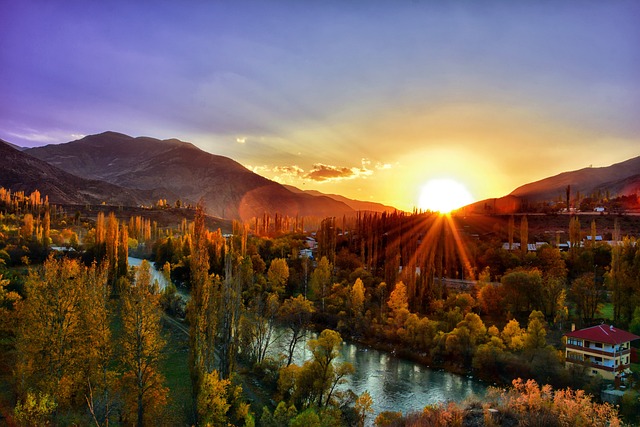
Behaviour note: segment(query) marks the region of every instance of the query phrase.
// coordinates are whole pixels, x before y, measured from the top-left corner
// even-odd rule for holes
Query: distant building
[[[305,248],[306,249],[301,249],[299,252],[299,256],[300,258],[305,257],[312,259],[314,258],[313,255],[313,253],[311,249]]]
[[[589,375],[599,375],[606,379],[613,380],[617,377],[630,373],[631,351],[630,343],[640,337],[629,332],[615,328],[611,325],[604,324],[570,332],[566,334],[566,367],[573,365],[585,366]]]
[[[317,247],[317,240],[311,237],[306,237],[305,242],[308,248],[312,250],[315,250]]]

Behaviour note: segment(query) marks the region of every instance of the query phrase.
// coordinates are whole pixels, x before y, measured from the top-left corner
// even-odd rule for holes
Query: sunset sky
[[[228,156],[257,172],[283,183],[411,209],[418,204],[421,188],[430,179],[451,178],[465,185],[476,200],[506,195],[520,185],[568,170],[608,165],[640,155],[640,1],[427,1],[423,0],[371,1],[38,1],[0,1],[0,138],[23,147],[70,141],[86,135],[111,130],[131,135],[182,139],[212,153]]]

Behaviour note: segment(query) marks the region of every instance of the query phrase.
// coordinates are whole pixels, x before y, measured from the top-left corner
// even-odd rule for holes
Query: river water
[[[150,267],[149,270],[151,274],[151,278],[152,282],[157,280],[160,291],[162,290],[168,285],[167,281],[162,272],[155,269],[152,262],[148,261]],[[139,258],[133,257],[128,257],[128,263],[129,267],[139,267],[143,260]]]
[[[376,414],[385,411],[399,411],[404,414],[421,410],[427,405],[451,401],[459,402],[472,395],[484,396],[487,385],[473,378],[454,374],[441,370],[436,370],[402,358],[397,357],[390,353],[369,348],[346,340],[342,347],[338,362],[346,361],[352,363],[356,372],[348,377],[348,381],[343,388],[349,388],[358,395],[368,391],[372,398],[374,414],[369,421],[372,422]],[[311,358],[311,353],[306,347],[306,342],[300,342],[294,357],[294,363],[300,365]],[[277,341],[270,353],[275,356],[281,351]],[[286,340],[286,332],[278,330],[282,334],[282,340]],[[309,334],[315,338],[317,334]]]
[[[427,405],[450,401],[459,402],[474,394],[483,395],[486,390],[486,385],[472,378],[437,370],[397,357],[390,353],[368,348],[348,341],[343,344],[338,362],[348,361],[355,367],[355,373],[349,377],[344,387],[352,389],[358,396],[367,390],[373,399],[374,416],[370,417],[369,424],[373,421],[375,415],[383,411],[399,411],[405,414],[414,411],[420,411]],[[299,342],[293,362],[300,365],[312,356],[306,346],[306,342]],[[157,281],[161,290],[167,285],[165,277],[150,264],[152,279]],[[270,354],[277,357],[281,351],[282,342],[286,340],[285,330],[279,329],[277,333],[282,335],[280,347],[277,342],[271,347]],[[129,266],[139,266],[143,260],[133,257],[128,257]]]

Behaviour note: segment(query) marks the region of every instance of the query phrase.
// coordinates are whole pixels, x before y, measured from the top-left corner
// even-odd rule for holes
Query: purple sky
[[[506,194],[522,184],[564,171],[590,166],[605,166],[640,154],[640,1],[253,1],[6,1],[0,1],[0,138],[22,146],[66,142],[88,134],[112,130],[132,135],[183,139],[213,153],[226,155],[273,179],[306,188],[392,204],[409,209],[417,203],[422,185],[433,178],[452,178],[464,183],[476,199]]]

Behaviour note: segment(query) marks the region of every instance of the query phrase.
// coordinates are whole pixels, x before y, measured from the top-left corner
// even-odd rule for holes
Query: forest
[[[174,226],[161,226],[148,215],[127,216],[126,209],[74,211],[52,204],[37,191],[29,195],[0,188],[0,380],[0,420],[12,425],[121,425],[304,426],[536,425],[617,425],[638,423],[640,365],[634,364],[627,392],[617,406],[599,401],[605,381],[586,375],[584,368],[565,368],[562,336],[574,325],[581,328],[606,321],[640,336],[640,247],[624,216],[584,217],[573,215],[549,217],[552,222],[564,221],[565,250],[560,250],[561,233],[530,229],[529,223],[545,221],[545,216],[480,217],[473,226],[464,219],[427,212],[359,213],[353,217],[313,219],[264,216],[245,223],[234,221],[227,230],[207,228],[204,209],[180,206],[190,214]],[[395,412],[372,413],[371,395],[349,391],[347,378],[356,368],[338,357],[343,340],[352,340],[436,368],[474,376],[492,385],[484,397],[426,406],[422,412],[407,414]],[[148,268],[159,270],[171,284],[161,290]],[[294,354],[305,344],[311,357],[297,365]],[[139,268],[129,268],[128,256],[146,259]],[[274,352],[276,338],[286,340],[285,352]],[[597,228],[606,221],[607,232]]]

